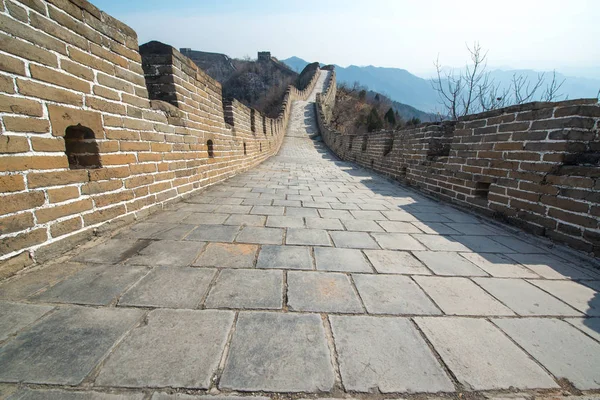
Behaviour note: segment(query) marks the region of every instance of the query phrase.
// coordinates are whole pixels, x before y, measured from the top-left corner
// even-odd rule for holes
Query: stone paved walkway
[[[600,272],[566,253],[552,252],[545,244],[431,200],[347,163],[337,161],[321,144],[308,138],[314,131],[313,103],[295,104],[294,121],[279,155],[252,171],[240,175],[119,232],[108,241],[73,252],[70,260],[51,263],[0,285],[0,397],[15,399],[190,399],[207,394],[272,396],[275,391],[289,398],[293,392],[317,393],[320,397],[403,398],[411,393],[472,392],[472,398],[564,394],[599,393],[600,373]],[[316,89],[322,90],[325,73]]]

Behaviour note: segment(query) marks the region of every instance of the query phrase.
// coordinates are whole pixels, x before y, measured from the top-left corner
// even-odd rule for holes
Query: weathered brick
[[[41,63],[45,65],[53,66],[57,66],[57,58],[55,55],[48,51],[33,45],[0,33],[0,49],[14,55],[33,61]],[[9,56],[3,55],[0,59],[0,67],[3,71],[15,73],[21,75],[25,75],[25,65],[22,61]]]
[[[90,46],[91,53],[113,64],[118,65],[125,68],[128,67],[128,63],[127,59],[102,47],[92,43]]]
[[[548,215],[559,220],[566,221],[570,223],[579,225],[583,227],[597,229],[598,225],[598,219],[585,215],[581,215],[569,212],[554,208],[549,208]]]
[[[78,216],[73,218],[58,222],[50,225],[50,235],[54,238],[76,231],[82,228],[82,223],[81,218]]]
[[[6,7],[10,15],[22,22],[27,22],[28,18],[28,14],[26,9],[16,4],[9,1],[7,2],[6,3]]]
[[[13,94],[15,93],[14,82],[13,78],[9,76],[0,75],[0,92],[4,93]],[[7,96],[3,96],[1,97],[5,97]]]
[[[102,59],[91,55],[74,47],[69,47],[69,56],[72,60],[84,65],[90,67],[95,70],[99,70],[108,74],[114,74],[114,65],[109,63]]]
[[[135,155],[131,154],[101,154],[100,156],[101,162],[103,166],[116,165],[123,165],[133,163],[137,162],[136,161]]]
[[[8,216],[0,218],[0,234],[2,235],[16,232],[31,228],[34,226],[34,221],[32,212],[27,212]]]
[[[31,173],[27,175],[28,187],[33,188],[46,187],[88,182],[88,171],[83,169],[81,170],[72,170],[51,172],[35,173]]]
[[[4,116],[3,119],[7,132],[8,131],[30,133],[47,133],[50,129],[50,125],[48,120],[43,119],[39,119],[28,117],[22,117]]]
[[[29,191],[31,192],[9,194],[1,197],[2,201],[0,203],[0,215],[5,215],[11,213],[35,208],[43,205],[45,201],[45,197],[43,191]]]
[[[36,79],[69,89],[84,93],[90,93],[90,83],[55,70],[45,67],[32,64],[30,66],[31,76]]]
[[[106,181],[98,182],[90,182],[82,186],[81,191],[83,195],[97,194],[105,192],[117,190],[123,188],[123,181],[119,179]]]
[[[16,0],[23,4],[33,9],[39,13],[43,15],[47,14],[46,6],[45,6],[43,1],[41,0]],[[37,15],[34,13],[30,13],[30,19],[32,15]]]
[[[71,108],[55,105],[48,105],[48,111],[52,129],[53,136],[64,136],[67,128],[79,124],[92,130],[96,138],[104,138],[104,131],[102,123],[102,119],[100,113],[96,112]]]
[[[85,214],[83,217],[85,226],[95,225],[95,224],[114,219],[115,218],[126,213],[127,211],[125,205],[117,205],[117,206],[95,211],[91,213]]]
[[[0,193],[6,193],[11,192],[20,191],[25,189],[25,180],[23,175],[4,175],[0,177]]]
[[[94,85],[93,89],[93,93],[98,96],[111,100],[121,101],[120,100],[120,96],[118,92],[114,90],[104,87],[105,86]]]
[[[26,137],[1,135],[0,138],[0,153],[23,153],[29,151],[29,145],[28,141]]]
[[[78,47],[82,49],[87,49],[88,45],[88,41],[84,38],[78,35],[73,33],[49,19],[35,13],[31,13],[30,20],[31,25],[67,43]]]
[[[18,235],[11,237],[7,237],[0,240],[0,255],[4,255],[20,250],[25,249],[44,242],[48,239],[47,234],[47,228],[40,228],[31,231],[22,233]]]
[[[12,96],[0,95],[0,112],[13,113],[17,114],[21,114],[39,117],[43,116],[42,104],[38,101],[15,97]]]
[[[568,117],[567,118],[553,119],[532,122],[531,129],[532,130],[558,129],[571,128],[592,129],[596,121],[592,118]]]
[[[43,152],[65,152],[65,144],[63,138],[51,138],[33,137],[30,139],[33,150]]]
[[[0,14],[0,24],[5,32],[10,32],[10,34],[14,36],[32,43],[39,49],[42,48],[46,49],[65,55],[67,54],[66,49],[66,45],[65,43],[50,36],[40,31],[33,29],[27,25],[10,18],[6,15]],[[31,60],[35,62],[39,60]]]
[[[83,95],[75,93],[62,89],[57,88],[33,81],[18,78],[17,81],[17,85],[20,93],[24,95],[67,104],[78,106],[83,106]]]
[[[50,203],[56,203],[74,199],[80,196],[79,189],[78,187],[70,186],[59,188],[53,189],[49,189],[47,193],[48,193],[48,198]]]
[[[60,65],[61,69],[71,74],[88,81],[93,81],[94,77],[94,73],[92,69],[71,61],[67,59],[60,59]]]
[[[587,203],[576,201],[571,199],[553,196],[545,195],[541,197],[541,202],[548,205],[565,210],[570,211],[582,213],[586,213],[589,211],[590,205]]]
[[[134,188],[139,186],[146,185],[150,184],[154,182],[154,177],[151,175],[142,175],[140,176],[132,177],[125,180],[125,187],[128,188]]]
[[[150,144],[146,142],[133,142],[121,141],[120,144],[120,150],[123,151],[150,151]]]
[[[123,91],[129,93],[133,93],[133,87],[130,83],[118,78],[101,73],[98,73],[97,78],[99,84],[115,89],[119,91]]]
[[[87,106],[93,109],[110,113],[117,114],[126,115],[126,108],[123,104],[109,101],[94,97],[90,96],[86,96],[85,99],[86,106]]]
[[[130,200],[134,198],[133,193],[129,190],[123,191],[115,193],[111,193],[99,195],[93,197],[94,203],[96,207],[100,208],[117,203]]]
[[[88,210],[92,209],[93,205],[91,199],[83,199],[81,200],[49,208],[36,209],[35,213],[38,223],[45,223],[65,216],[77,214]]]
[[[130,171],[128,166],[120,166],[118,167],[105,168],[94,170],[90,170],[89,173],[90,181],[98,181],[111,179],[122,178],[126,177],[130,175]]]

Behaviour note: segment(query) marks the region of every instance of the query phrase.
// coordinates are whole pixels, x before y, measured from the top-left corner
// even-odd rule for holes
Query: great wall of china
[[[83,0],[13,0],[0,2],[0,129],[0,277],[7,276],[35,262],[40,263],[94,236],[144,217],[203,188],[251,168],[277,153],[284,138],[292,101],[308,97],[317,78],[302,92],[290,86],[278,119],[270,119],[236,101],[223,103],[220,84],[198,69],[194,63],[172,47],[154,41],[138,48],[137,35],[132,29]],[[325,143],[342,159],[349,160],[447,200],[473,208],[597,256],[600,252],[600,174],[598,166],[600,107],[595,99],[552,103],[535,103],[467,117],[456,123],[428,124],[398,132],[381,132],[358,138],[333,132],[326,124],[335,100],[335,73],[326,92],[319,99],[319,121]]]

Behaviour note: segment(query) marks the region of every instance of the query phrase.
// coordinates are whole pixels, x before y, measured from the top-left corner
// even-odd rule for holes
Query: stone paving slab
[[[390,275],[354,274],[353,278],[360,296],[363,301],[368,312],[374,314],[401,314],[432,315],[441,314],[441,312],[422,290],[409,277],[397,275]]]
[[[535,278],[539,277],[538,275],[506,256],[500,254],[484,253],[486,254],[472,253],[460,253],[461,256],[477,266],[492,276],[500,278]]]
[[[43,266],[34,270],[23,273],[13,277],[0,285],[0,299],[11,300],[17,300],[24,299],[33,295],[37,292],[44,288],[52,285],[85,268],[85,264],[81,264],[68,262],[69,263],[61,263]]]
[[[256,256],[258,250],[258,246],[249,244],[212,243],[211,243],[209,243],[199,257],[193,264],[194,266],[228,268],[253,268]]]
[[[261,244],[282,244],[284,235],[284,229],[276,228],[257,227],[249,226],[245,226],[242,230],[237,237],[236,242],[244,243]]]
[[[365,272],[369,273],[374,272],[360,250],[354,249],[315,247],[314,252],[317,270],[326,271],[351,272]]]
[[[4,341],[11,335],[26,327],[34,322],[53,309],[54,308],[51,306],[5,302],[0,302],[0,342]]]
[[[591,275],[587,274],[584,270],[577,268],[551,256],[534,254],[507,254],[507,256],[520,263],[540,276],[549,279],[564,279],[568,278],[577,279],[592,279]]]
[[[0,382],[20,382],[46,384],[78,385],[92,370],[122,336],[138,322],[143,315],[142,311],[130,309],[120,309],[72,307],[66,307],[45,318],[0,348]]]
[[[377,244],[369,234],[365,232],[332,231],[330,234],[333,241],[336,247],[344,248],[365,249],[378,249],[379,247]]]
[[[126,263],[130,265],[165,266],[188,266],[194,261],[206,243],[201,242],[192,242],[164,240],[154,241],[144,248],[136,255],[130,258]]]
[[[118,295],[122,293],[149,272],[145,266],[99,265],[87,267],[70,278],[62,281],[42,292],[31,297],[31,300],[52,303],[67,303],[97,305],[107,305],[114,301]]]
[[[74,261],[90,263],[109,264],[117,263],[126,259],[134,255],[151,243],[149,240],[123,239],[111,239],[90,249],[88,249],[72,259]]]
[[[219,225],[201,225],[186,236],[185,241],[198,241],[202,242],[206,241],[223,242],[233,242],[239,231],[239,226]]]
[[[585,333],[589,336],[600,342],[600,318],[568,318],[564,320],[569,323]]]
[[[487,273],[463,257],[459,253],[453,252],[446,252],[442,251],[438,252],[426,251],[414,251],[413,254],[431,270],[437,275],[446,275],[450,276],[454,275],[463,276],[487,276]]]
[[[258,309],[281,309],[283,305],[283,275],[282,271],[267,270],[230,270],[226,269],[221,272],[205,303],[206,308]]]
[[[119,305],[124,306],[155,307],[178,308],[197,308],[208,288],[216,272],[214,269],[201,269],[186,267],[156,267],[120,297]]]
[[[253,312],[242,312],[239,316],[222,377],[219,384],[219,388],[248,391],[289,392],[313,392],[328,391],[333,388],[335,377],[323,323],[319,315],[311,314],[292,314]],[[267,325],[271,329],[264,329]]]
[[[515,315],[510,309],[503,305],[470,280],[460,277],[454,277],[414,276],[415,280],[442,310],[444,313],[454,315]]]
[[[384,250],[365,250],[365,253],[372,264],[378,273],[393,274],[402,274],[429,275],[432,273],[409,252]]]
[[[87,391],[46,390],[34,390],[26,388],[20,390],[7,400],[141,400],[145,397],[143,393],[134,393],[120,394],[106,393]]]
[[[469,248],[457,240],[460,236],[444,236],[440,235],[418,234],[413,234],[412,236],[431,250],[436,251],[443,251],[466,252],[472,252]]]
[[[408,319],[398,318],[384,318],[361,316],[329,316],[337,350],[342,382],[347,391],[369,392],[376,388],[383,393],[402,392],[447,392],[454,391],[454,386],[425,342]]]
[[[537,360],[554,375],[559,378],[566,378],[578,388],[583,390],[600,388],[600,344],[581,333],[577,329],[563,321],[554,319],[525,318],[521,319],[497,319],[493,322],[498,326]]]
[[[256,396],[236,396],[214,395],[190,395],[181,393],[171,394],[155,392],[150,400],[270,400],[270,397]]]
[[[288,276],[288,304],[290,309],[300,311],[326,312],[347,313],[358,313],[363,312],[360,301],[355,293],[349,278],[346,275],[339,273],[289,271]]]
[[[130,334],[113,352],[104,364],[95,383],[100,386],[135,387],[174,387],[207,389],[219,363],[234,319],[234,313],[229,311],[204,310],[200,311],[184,310],[154,310],[147,315],[147,323],[136,328]],[[156,345],[161,343],[168,343],[167,346]]]
[[[285,246],[263,245],[261,248],[258,258],[256,268],[263,268],[290,269],[300,269],[313,270],[313,263],[309,247],[301,246]]]
[[[286,243],[288,245],[297,245],[320,246],[331,246],[331,242],[328,235],[327,236],[327,231],[320,229],[302,229],[290,228],[287,230]]]
[[[442,359],[459,381],[468,390],[489,390],[515,388],[522,389],[545,388],[554,388],[559,387],[548,374],[532,360],[498,329],[489,322],[483,319],[451,318],[435,318],[419,317],[414,320],[429,340]]]
[[[579,283],[572,281],[533,280],[528,280],[533,284],[560,299],[586,315],[593,316],[600,316],[600,292],[596,290]]]

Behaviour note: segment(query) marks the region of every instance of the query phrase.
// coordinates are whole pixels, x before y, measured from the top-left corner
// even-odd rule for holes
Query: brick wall
[[[139,52],[136,32],[83,0],[0,0],[0,277],[8,275],[35,261],[43,261],[87,239],[97,231],[107,230],[144,216],[167,203],[254,166],[277,152],[283,140],[292,100],[306,98],[316,83],[316,75],[304,91],[289,87],[278,119],[270,119],[236,101],[223,104],[220,84],[198,69],[193,62],[171,47],[157,42],[147,43]]]
[[[531,103],[464,117],[456,122],[431,123],[397,131],[385,131],[361,135],[344,135],[331,129],[328,123],[335,100],[335,73],[333,73],[326,92],[317,96],[318,120],[324,141],[341,159],[350,160],[443,199],[462,205],[595,255],[600,257],[600,106],[596,99],[583,99],[552,103]]]

